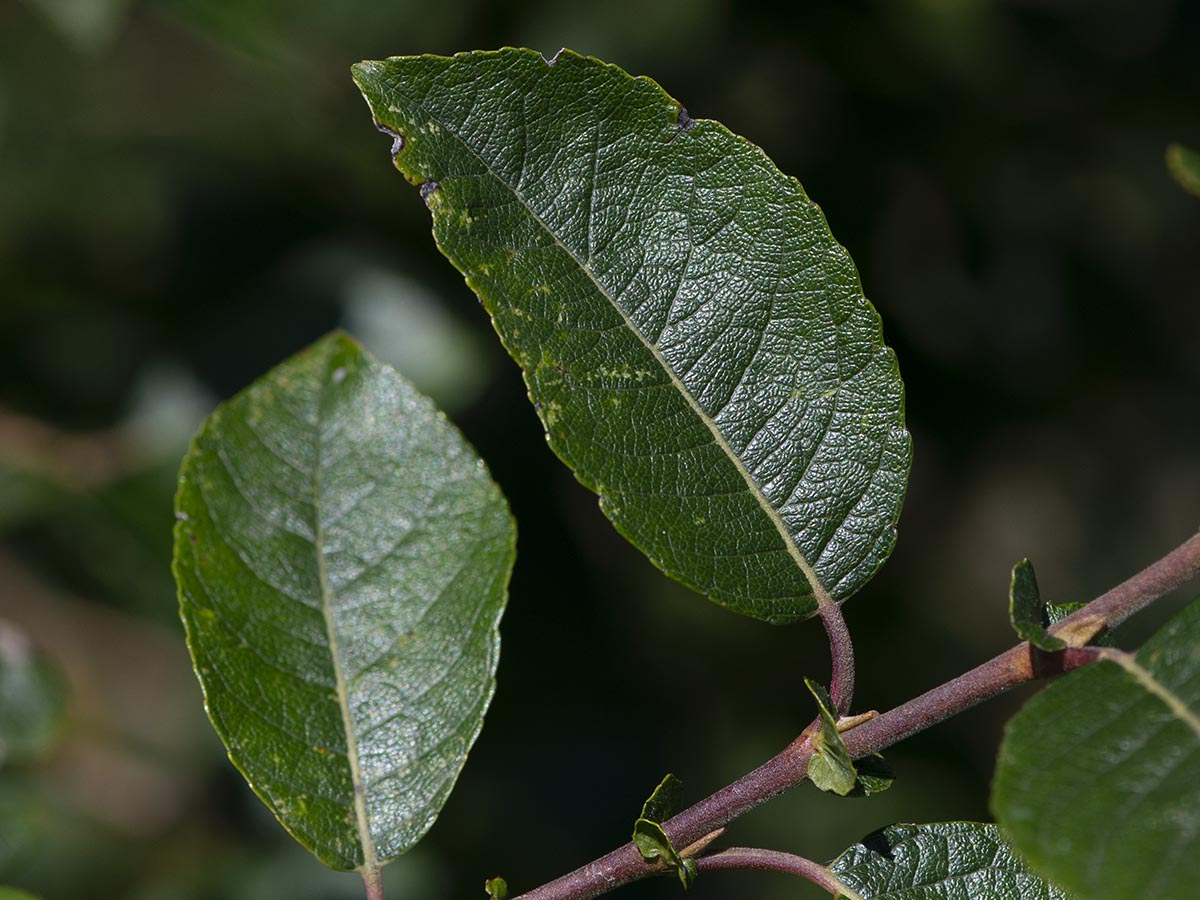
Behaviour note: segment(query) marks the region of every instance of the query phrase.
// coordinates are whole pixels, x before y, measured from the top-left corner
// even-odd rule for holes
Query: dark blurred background
[[[6,642],[47,659],[64,717],[31,746],[0,761],[0,880],[55,898],[322,900],[363,896],[356,877],[327,872],[278,828],[231,767],[204,717],[182,638],[169,566],[174,476],[189,435],[214,404],[332,327],[343,325],[436,398],[477,446],[510,499],[521,533],[495,704],[458,788],[427,840],[387,870],[390,897],[481,897],[484,878],[501,874],[518,890],[560,874],[625,840],[642,800],[667,770],[679,774],[692,801],[735,778],[784,746],[812,716],[801,676],[827,677],[828,659],[818,624],[776,629],[728,614],[667,581],[612,531],[593,500],[548,452],[519,380],[467,288],[434,248],[423,203],[396,172],[347,71],[360,58],[524,44],[549,54],[565,45],[654,77],[696,116],[716,118],[757,143],[807,187],[856,261],[905,375],[916,458],[898,545],[884,572],[845,607],[860,657],[858,707],[889,708],[1010,645],[1005,602],[1010,564],[1033,558],[1046,596],[1057,602],[1088,599],[1168,550],[1200,526],[1200,202],[1170,182],[1162,160],[1168,141],[1200,146],[1200,3],[1168,0],[898,0],[787,4],[701,0],[594,3],[374,0],[3,0],[0,4],[0,611]],[[894,748],[897,787],[872,800],[839,800],[805,786],[737,823],[728,839],[826,858],[888,822],[987,817],[987,786],[1003,721],[1022,699],[1005,697]],[[700,879],[694,897],[820,897],[784,876],[722,873]],[[1135,642],[1185,598],[1178,596],[1129,625],[1125,640]],[[678,897],[679,885],[665,880],[625,889],[629,898]]]

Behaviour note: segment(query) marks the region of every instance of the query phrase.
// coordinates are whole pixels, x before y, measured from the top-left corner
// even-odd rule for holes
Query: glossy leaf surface
[[[183,464],[177,501],[175,569],[188,641],[212,722],[247,781],[289,831],[330,867],[368,870],[410,848],[429,828],[453,786],[491,698],[499,648],[498,627],[514,552],[514,528],[504,500],[473,450],[430,402],[343,335],[333,334],[284,363],[218,409],[205,423]]]
[[[1200,601],[1196,601],[1158,632],[1136,655],[1117,653],[1112,661],[1097,662],[1071,673],[1037,695],[1009,723],[1000,755],[993,790],[993,808],[1018,848],[1040,870],[1088,900],[1131,900],[1145,897],[1178,900],[1194,897],[1200,880]]]
[[[380,128],[394,135],[394,163],[425,197],[438,244],[481,299],[508,350],[520,365],[553,449],[600,498],[601,507],[617,528],[665,572],[732,610],[780,623],[812,615],[820,603],[848,596],[872,576],[891,551],[911,458],[899,372],[847,252],[833,239],[820,209],[755,146],[714,121],[694,119],[653,81],[565,50],[549,61],[534,51],[507,49],[443,57],[407,57],[359,64],[353,71]]]
[[[922,825],[902,824],[884,828],[844,852],[829,867],[840,881],[864,900],[1070,900],[1069,894],[1034,875],[1008,844],[996,825],[966,822],[951,822]]]

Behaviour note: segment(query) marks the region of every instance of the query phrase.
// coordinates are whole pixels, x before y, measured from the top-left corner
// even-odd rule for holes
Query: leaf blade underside
[[[514,529],[503,498],[469,445],[425,397],[343,335],[333,334],[284,363],[216,410],[199,432],[181,470],[175,539],[175,570],[188,642],[212,723],[252,788],[293,836],[331,868],[370,871],[409,848],[428,830],[454,784],[492,696],[499,649],[498,627],[514,552]]]
[[[863,296],[853,264],[797,181],[781,174],[759,149],[713,121],[693,120],[652,81],[565,50],[549,63],[533,51],[506,51],[402,58],[356,65],[354,75],[380,127],[398,136],[394,162],[411,182],[421,185],[439,246],[480,297],[508,351],[518,362],[553,449],[600,498],[601,507],[620,531],[666,573],[730,609],[768,621],[784,622],[812,616],[820,603],[844,598],[867,581],[891,552],[912,450],[903,423],[903,390],[893,353],[883,344],[878,316]]]

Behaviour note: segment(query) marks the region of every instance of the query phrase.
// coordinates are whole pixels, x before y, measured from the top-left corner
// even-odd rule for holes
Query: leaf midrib
[[[325,562],[323,517],[321,497],[322,486],[323,428],[321,409],[323,405],[326,382],[321,380],[317,401],[315,459],[313,478],[314,537],[313,544],[316,557],[322,610],[333,666],[337,698],[347,742],[347,762],[350,769],[356,827],[364,858],[360,870],[365,873],[378,873],[379,865],[370,828],[365,799],[365,786],[362,780],[357,741],[350,710],[348,693],[332,609],[333,592],[330,586]]]
[[[1200,741],[1200,717],[1188,707],[1185,701],[1155,677],[1151,671],[1142,665],[1133,653],[1118,652],[1105,654],[1104,658],[1112,661],[1128,672],[1142,688],[1156,697],[1165,705],[1175,718],[1179,720],[1191,730],[1196,738]]]
[[[414,101],[393,85],[392,90],[429,115],[430,120],[442,129],[481,164],[492,178],[515,197],[534,220],[586,275],[600,294],[616,311],[628,329],[632,332],[660,366],[692,410],[710,432],[714,441],[744,480],[756,500],[781,537],[788,552],[809,583],[819,608],[832,606],[835,602],[816,574],[812,565],[800,550],[779,514],[713,419],[703,410],[698,401],[658,350],[634,323],[585,262],[561,240],[559,236],[530,204],[522,192],[499,175],[488,160],[422,103]],[[712,123],[704,119],[693,120],[693,127]]]

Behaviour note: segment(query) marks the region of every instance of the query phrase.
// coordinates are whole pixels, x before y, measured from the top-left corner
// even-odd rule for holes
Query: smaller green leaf
[[[682,781],[669,772],[643,804],[641,818],[660,823],[664,822],[672,816],[679,805],[682,795]]]
[[[1063,620],[1086,605],[1084,602],[1070,602],[1061,604],[1047,604],[1046,609],[1047,625],[1051,626]]]
[[[57,739],[66,710],[66,692],[64,678],[52,662],[36,650],[24,632],[0,620],[0,768],[6,763],[30,761],[47,752]]]
[[[997,825],[969,822],[918,824],[900,824],[881,829],[845,851],[829,865],[830,870],[846,889],[864,900],[1071,900],[1066,892],[1035,875],[1017,855]]]
[[[659,861],[675,870],[684,888],[688,888],[697,873],[695,863],[682,858],[662,827],[662,822],[668,820],[681,799],[682,782],[672,774],[667,774],[644,803],[641,815],[635,822],[632,838],[644,860],[651,862]]]
[[[889,790],[895,780],[895,773],[891,766],[881,754],[876,753],[858,760],[854,763],[856,771],[856,781],[854,787],[846,796],[852,797],[867,797]]]
[[[0,886],[0,900],[40,900],[36,896],[23,890],[5,886]]]
[[[1041,598],[1033,566],[1027,558],[1013,566],[1010,584],[1010,620],[1015,631],[1020,638],[1043,650],[1050,651],[1062,650],[1067,646],[1065,641],[1049,634],[1046,629],[1049,620],[1046,605]]]
[[[506,880],[501,877],[494,877],[485,882],[485,889],[488,895],[491,900],[506,900],[508,893],[508,888]]]
[[[855,766],[838,731],[836,715],[831,699],[824,687],[806,677],[805,683],[818,704],[821,727],[812,737],[814,752],[809,762],[808,777],[816,787],[824,791],[831,791],[845,797],[854,790],[858,778]]]
[[[684,888],[688,889],[697,872],[694,862],[682,858],[660,824],[640,817],[635,823],[632,840],[646,862],[660,862],[675,870]]]
[[[691,882],[695,879],[698,874],[698,867],[696,863],[693,859],[688,858],[682,861],[682,867],[679,871],[679,876],[685,890],[689,888]]]
[[[1200,197],[1200,153],[1177,143],[1173,143],[1167,146],[1166,155],[1167,166],[1170,173],[1180,186],[1193,195]]]
[[[1048,604],[1046,609],[1048,626],[1054,625],[1081,609],[1087,604],[1081,602],[1071,602],[1062,604]],[[1089,643],[1099,646],[1115,646],[1115,641],[1111,631],[1105,630],[1093,639]]]
[[[672,843],[660,824],[640,817],[635,822],[632,838],[644,860],[648,862],[660,861],[673,866],[679,864],[679,856]]]

